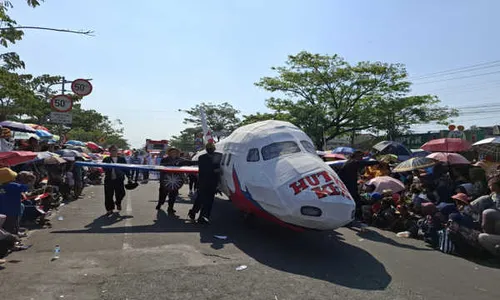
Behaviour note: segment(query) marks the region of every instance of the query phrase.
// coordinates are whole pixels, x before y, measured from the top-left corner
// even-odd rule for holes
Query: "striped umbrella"
[[[424,157],[415,157],[401,163],[394,168],[392,172],[407,172],[420,169],[424,169],[435,165],[439,162],[438,161],[430,158]]]

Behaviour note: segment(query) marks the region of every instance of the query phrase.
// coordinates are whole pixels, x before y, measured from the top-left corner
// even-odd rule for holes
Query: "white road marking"
[[[132,225],[132,218],[127,218],[125,221],[125,230],[123,244],[122,249],[124,250],[128,250],[132,249],[132,247],[129,242],[128,244],[129,238],[129,234],[127,228],[130,228]],[[127,193],[126,202],[127,200],[126,212],[127,216],[131,216],[132,214],[132,210],[131,191],[128,191]]]

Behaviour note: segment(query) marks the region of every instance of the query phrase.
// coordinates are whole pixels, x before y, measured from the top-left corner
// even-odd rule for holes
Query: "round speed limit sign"
[[[52,109],[58,112],[69,112],[72,108],[72,99],[69,97],[65,95],[57,95],[52,98],[50,103]]]
[[[85,96],[89,95],[92,91],[93,88],[91,83],[90,82],[90,81],[83,79],[77,79],[72,82],[71,87],[72,91],[77,95],[81,96]]]

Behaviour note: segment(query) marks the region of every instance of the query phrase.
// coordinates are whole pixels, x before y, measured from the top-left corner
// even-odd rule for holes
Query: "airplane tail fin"
[[[208,142],[214,143],[214,139],[213,138],[210,130],[208,127],[206,119],[206,115],[204,110],[202,107],[200,110],[200,115],[202,126],[203,133],[204,139],[204,143],[210,143]]]

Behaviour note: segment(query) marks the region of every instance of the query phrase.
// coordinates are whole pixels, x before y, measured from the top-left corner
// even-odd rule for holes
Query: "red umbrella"
[[[43,130],[49,132],[49,131],[46,127],[36,124],[26,124],[36,130]]]
[[[462,139],[456,138],[443,138],[439,139],[432,140],[424,144],[421,148],[426,151],[433,152],[460,152],[467,151],[473,146],[467,141]]]
[[[338,160],[344,160],[346,159],[345,155],[338,153],[327,153],[329,154],[325,154],[324,157],[325,159]]]
[[[10,151],[6,152],[0,152],[0,165],[5,166],[13,166],[27,162],[33,160],[37,157],[37,153],[29,151]]]
[[[93,142],[87,142],[86,144],[87,148],[89,148],[91,150],[99,150],[103,151],[104,149],[100,146]]]
[[[463,156],[459,154],[455,153],[444,153],[436,152],[438,153],[433,153],[427,156],[428,158],[432,158],[433,159],[438,160],[449,165],[451,165],[470,164],[470,161],[469,161]]]

